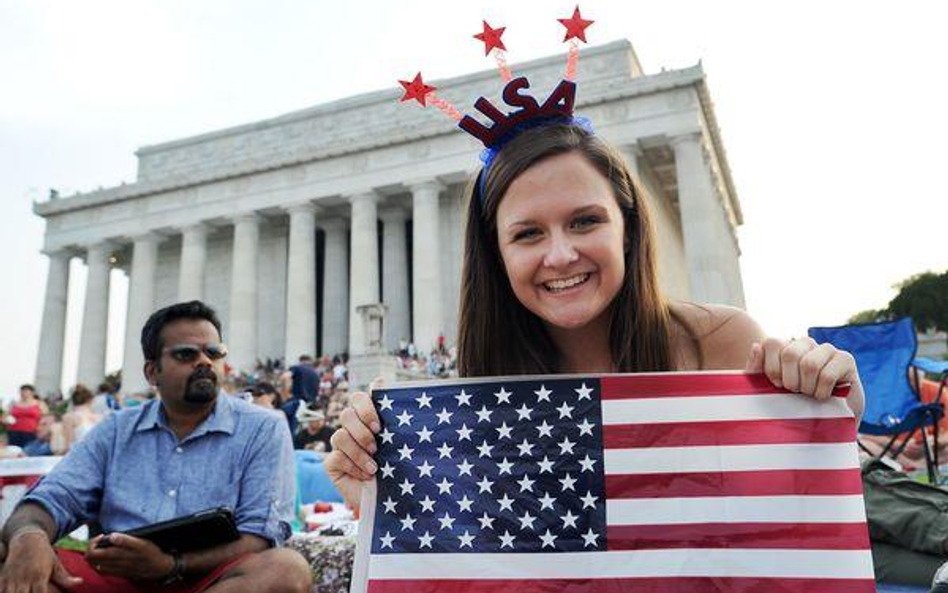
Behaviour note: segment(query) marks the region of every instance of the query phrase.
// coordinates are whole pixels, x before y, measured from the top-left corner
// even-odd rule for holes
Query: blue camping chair
[[[809,336],[819,343],[830,343],[840,349],[848,351],[855,357],[866,395],[865,411],[859,429],[860,434],[892,436],[878,458],[883,458],[892,448],[902,433],[905,439],[895,449],[891,456],[898,457],[915,433],[927,426],[933,426],[934,451],[929,447],[927,439],[923,439],[923,448],[930,481],[937,484],[938,420],[945,414],[940,398],[929,404],[923,403],[909,379],[909,369],[915,373],[915,385],[919,385],[919,367],[913,364],[918,343],[911,318],[902,318],[894,321],[834,327],[816,327],[808,329]]]

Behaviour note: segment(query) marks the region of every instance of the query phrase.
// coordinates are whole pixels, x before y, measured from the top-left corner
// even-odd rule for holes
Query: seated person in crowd
[[[294,438],[294,448],[322,452],[330,452],[332,448],[330,441],[334,430],[326,425],[324,412],[306,406],[301,408],[297,416],[301,426]]]
[[[279,395],[275,387],[270,382],[261,382],[253,386],[251,390],[252,399],[253,403],[266,409],[273,410],[277,409],[280,405]]]
[[[24,454],[23,447],[9,444],[9,437],[7,432],[0,432],[0,459],[4,459],[22,457]]]
[[[41,591],[49,589],[72,592],[152,591],[172,584],[176,592],[219,591],[310,591],[311,570],[300,554],[280,546],[290,534],[295,492],[291,437],[282,418],[236,398],[218,396],[226,348],[221,342],[221,325],[214,311],[199,301],[176,304],[153,313],[142,330],[145,375],[160,397],[135,408],[113,413],[89,432],[48,475],[28,492],[5,525],[1,536],[8,554],[0,572],[0,591]],[[229,507],[235,514],[239,540],[184,554],[165,553],[153,543],[120,532],[212,508]],[[52,543],[85,522],[104,532],[90,540],[87,553],[52,549]],[[108,546],[99,545],[107,537]]]
[[[23,453],[28,456],[49,456],[54,455],[52,444],[52,439],[56,421],[55,415],[51,414],[44,414],[40,419],[37,430],[35,439],[23,447]]]
[[[70,398],[72,409],[63,416],[62,426],[67,450],[89,433],[93,427],[101,421],[103,415],[95,412],[92,408],[94,396],[88,388],[81,384],[77,384],[73,389]]]

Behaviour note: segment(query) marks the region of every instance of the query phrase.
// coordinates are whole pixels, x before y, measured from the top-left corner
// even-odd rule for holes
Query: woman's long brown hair
[[[625,235],[625,279],[612,304],[609,343],[615,370],[619,372],[662,371],[672,369],[670,342],[671,313],[661,293],[657,277],[652,225],[644,192],[637,188],[621,155],[601,139],[576,126],[556,124],[525,131],[515,138],[497,155],[484,180],[482,200],[477,179],[469,185],[458,333],[458,369],[461,376],[548,374],[560,372],[561,357],[541,320],[522,305],[513,293],[499,250],[496,222],[497,207],[511,183],[528,168],[546,158],[569,152],[581,153],[609,181],[624,219]]]

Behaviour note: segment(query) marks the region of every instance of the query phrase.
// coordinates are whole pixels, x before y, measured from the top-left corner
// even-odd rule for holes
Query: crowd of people
[[[306,354],[288,368],[282,359],[259,360],[252,371],[242,372],[229,368],[221,386],[223,392],[284,413],[289,424],[296,448],[325,453],[331,451],[330,437],[339,424],[339,415],[348,404],[348,354],[325,355],[316,360]],[[30,383],[20,386],[18,399],[8,406],[0,430],[0,457],[63,455],[98,423],[114,410],[138,406],[154,398],[152,393],[122,394],[120,382],[102,382],[94,393],[84,385],[78,383],[65,398],[59,393],[41,396]],[[426,378],[444,378],[456,375],[456,348],[447,345],[442,335],[430,353],[423,353],[412,343],[402,340],[397,350],[393,352],[398,368],[410,374]]]
[[[3,424],[6,430],[4,446],[0,452],[1,457],[63,455],[108,414],[121,407],[119,397],[111,392],[108,384],[102,383],[95,394],[84,385],[78,384],[72,389],[68,398],[64,400],[59,394],[45,399],[39,396],[31,384],[20,385],[19,398],[10,405],[3,418]]]

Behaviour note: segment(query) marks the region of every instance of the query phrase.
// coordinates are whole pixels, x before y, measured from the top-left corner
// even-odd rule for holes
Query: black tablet
[[[233,512],[229,508],[220,507],[202,511],[189,515],[122,532],[129,535],[151,541],[165,552],[187,552],[211,547],[234,541],[240,538]],[[102,539],[97,547],[109,547],[108,539]]]

